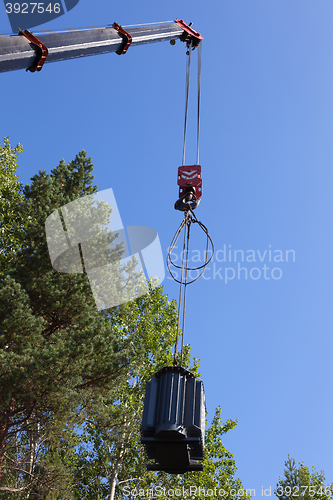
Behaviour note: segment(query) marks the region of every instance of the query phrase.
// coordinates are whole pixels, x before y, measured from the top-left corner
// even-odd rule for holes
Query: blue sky
[[[116,23],[126,25],[183,19],[204,35],[202,73],[202,110],[200,156],[203,179],[203,199],[195,215],[208,227],[218,252],[205,277],[189,287],[185,339],[192,347],[192,354],[199,357],[210,419],[216,406],[221,405],[223,419],[238,419],[238,426],[225,437],[225,444],[234,455],[243,486],[256,489],[256,497],[261,497],[261,487],[274,489],[288,455],[326,472],[328,481],[333,481],[332,442],[332,312],[333,132],[333,3],[329,0],[225,0],[181,2],[81,0],[69,13],[42,27],[51,29]],[[183,216],[172,208],[177,196],[177,168],[181,163],[185,84],[185,45],[178,41],[173,48],[168,42],[130,48],[124,57],[111,54],[45,65],[40,73],[13,72],[1,74],[1,138],[9,136],[12,144],[22,143],[25,149],[20,158],[19,179],[25,184],[40,169],[49,172],[63,158],[69,162],[83,148],[95,163],[95,181],[100,189],[113,189],[124,225],[148,225],[158,230],[164,254]],[[195,77],[191,86],[187,164],[195,163]],[[165,278],[165,292],[172,298],[178,298],[178,285]],[[1,5],[0,33],[11,31],[4,9]],[[224,262],[223,249],[244,251],[244,262],[240,262],[241,252]],[[193,234],[193,250],[203,250],[203,242]],[[245,260],[254,249],[256,261]],[[238,263],[247,270],[241,271],[238,279]],[[285,262],[287,250],[293,250]]]

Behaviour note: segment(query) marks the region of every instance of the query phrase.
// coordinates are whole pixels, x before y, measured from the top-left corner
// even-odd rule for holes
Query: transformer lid
[[[186,369],[180,366],[169,366],[161,368],[158,372],[156,372],[154,376],[157,378],[161,378],[161,376],[167,373],[179,373],[184,376],[188,378],[194,378],[194,377],[193,373],[192,373]]]

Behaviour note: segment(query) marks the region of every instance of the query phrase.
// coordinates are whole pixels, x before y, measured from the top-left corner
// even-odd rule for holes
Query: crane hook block
[[[148,458],[155,462],[147,465],[147,470],[164,471],[173,474],[182,474],[189,471],[202,471],[204,467],[200,463],[204,458],[205,410],[205,399],[203,382],[195,379],[192,373],[180,366],[171,366],[160,369],[146,386],[144,408],[141,429],[141,442],[145,447]]]
[[[179,198],[180,198],[189,193],[195,194],[196,199],[199,200],[202,195],[202,188],[201,165],[190,165],[188,166],[180,166],[178,169],[178,178],[179,194]]]

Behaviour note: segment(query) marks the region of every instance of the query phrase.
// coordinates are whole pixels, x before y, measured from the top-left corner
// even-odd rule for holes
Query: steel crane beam
[[[53,62],[99,54],[121,51],[124,44],[124,35],[120,34],[118,30],[109,26],[101,28],[83,29],[42,34],[34,33],[34,35],[48,50],[48,54],[46,58],[45,63]],[[12,35],[8,36],[0,36],[0,72],[3,72],[22,69],[27,69],[36,65],[36,57],[38,60],[38,47],[24,36],[20,35]],[[171,41],[184,36],[184,28],[177,22],[126,28],[126,32],[132,37],[131,46],[163,41]]]

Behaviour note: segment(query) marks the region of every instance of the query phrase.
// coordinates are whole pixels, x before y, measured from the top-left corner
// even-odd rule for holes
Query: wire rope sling
[[[188,40],[187,51],[185,107],[183,157],[182,166],[178,168],[179,199],[175,203],[174,208],[184,213],[183,219],[175,234],[170,246],[167,261],[168,270],[175,281],[180,284],[176,340],[174,351],[173,366],[164,367],[158,371],[152,379],[147,383],[141,429],[141,443],[144,444],[148,459],[154,462],[147,465],[147,470],[162,471],[174,474],[182,474],[189,471],[203,471],[203,466],[200,462],[204,460],[205,406],[205,395],[202,381],[196,379],[192,373],[182,366],[183,362],[186,297],[186,287],[201,277],[206,267],[213,257],[214,249],[213,243],[207,229],[197,218],[194,213],[200,202],[202,194],[201,166],[199,164],[199,130],[200,108],[201,68],[201,44]],[[186,138],[191,58],[191,53],[198,44],[198,102],[197,125],[197,148],[196,165],[185,165]],[[205,260],[202,266],[189,267],[189,249],[190,231],[192,224],[197,224],[206,236],[206,245]],[[173,263],[171,255],[182,233],[184,231],[182,261],[180,266]],[[181,312],[182,317],[180,364],[178,360],[178,346],[180,334],[180,322]],[[194,279],[189,279],[189,271],[199,271],[199,275]],[[181,269],[180,280],[175,276],[172,267]],[[212,253],[208,259],[210,245]]]

